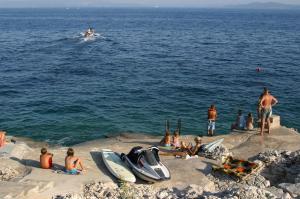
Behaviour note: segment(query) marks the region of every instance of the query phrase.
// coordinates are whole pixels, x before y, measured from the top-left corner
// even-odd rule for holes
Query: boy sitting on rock
[[[54,154],[48,153],[46,148],[42,148],[41,151],[40,160],[40,164],[41,168],[46,169],[50,169],[52,166],[52,159],[53,155]]]

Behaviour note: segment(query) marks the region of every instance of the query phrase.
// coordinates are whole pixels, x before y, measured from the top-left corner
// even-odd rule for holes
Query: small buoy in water
[[[261,70],[260,66],[259,68],[258,66],[256,69],[256,72],[260,72]]]

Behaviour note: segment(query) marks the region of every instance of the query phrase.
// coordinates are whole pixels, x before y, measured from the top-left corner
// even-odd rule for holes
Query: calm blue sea
[[[182,118],[182,130],[184,134],[206,134],[207,110],[211,103],[216,103],[219,116],[217,123],[217,134],[229,133],[230,123],[234,121],[238,108],[255,114],[257,99],[266,85],[280,102],[274,109],[274,114],[280,114],[283,125],[299,129],[300,115],[300,11],[284,10],[245,10],[211,9],[107,9],[0,9],[0,128],[13,135],[30,137],[39,140],[44,140],[54,143],[69,145],[125,131],[140,132],[156,135],[164,133],[164,119],[170,119],[172,129],[176,128],[176,119]],[[92,41],[84,41],[80,34],[91,25],[102,36]],[[259,73],[255,72],[258,66],[263,70]]]

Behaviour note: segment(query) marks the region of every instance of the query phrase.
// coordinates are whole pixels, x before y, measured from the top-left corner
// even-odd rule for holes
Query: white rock
[[[289,193],[292,197],[295,197],[300,196],[300,183],[293,184],[289,183],[280,183],[282,184],[277,185],[285,191]]]
[[[284,193],[282,197],[280,198],[283,199],[292,199],[292,198],[289,193]]]

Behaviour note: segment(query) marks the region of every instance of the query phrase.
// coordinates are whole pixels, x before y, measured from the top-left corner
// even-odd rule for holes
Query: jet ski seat
[[[139,160],[140,155],[142,151],[142,147],[140,146],[135,146],[137,147],[133,147],[127,155],[127,156],[130,160],[132,163],[137,164]]]

